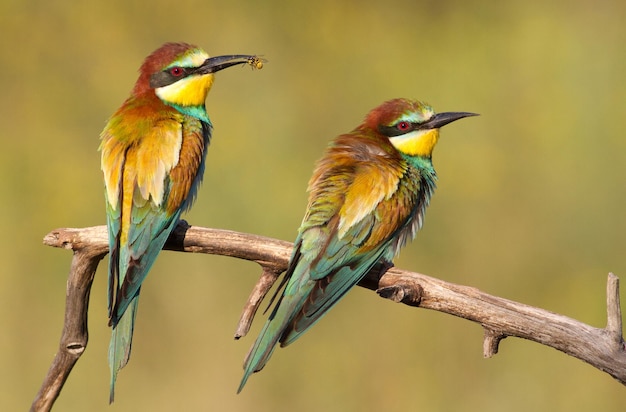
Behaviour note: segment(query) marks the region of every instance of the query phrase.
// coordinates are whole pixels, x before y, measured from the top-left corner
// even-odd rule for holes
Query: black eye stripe
[[[176,76],[171,73],[172,67],[159,72],[153,74],[150,78],[150,88],[156,88],[163,87],[174,83],[179,80],[189,76],[189,75],[193,73],[193,69],[177,66],[178,67],[183,70],[182,74]]]
[[[406,121],[401,121],[391,126],[379,125],[378,127],[378,131],[385,136],[389,137],[393,137],[403,135],[411,132],[416,130],[420,128],[420,123],[414,123]],[[406,123],[411,126],[404,130],[399,130],[398,125],[402,123]]]
[[[185,75],[185,69],[182,67],[179,66],[176,66],[169,68],[168,71],[172,76],[176,77],[180,77]]]

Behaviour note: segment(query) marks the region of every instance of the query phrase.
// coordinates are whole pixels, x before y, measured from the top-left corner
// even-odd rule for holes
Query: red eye
[[[183,68],[177,66],[169,69],[171,75],[177,77],[179,77],[184,74],[184,72]]]
[[[400,131],[406,131],[410,129],[411,128],[411,124],[410,123],[405,121],[400,121],[396,126],[396,128]]]

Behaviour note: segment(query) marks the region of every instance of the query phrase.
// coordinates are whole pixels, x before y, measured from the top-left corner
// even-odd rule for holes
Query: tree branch
[[[358,285],[376,291],[382,297],[404,304],[443,312],[479,323],[484,329],[483,353],[486,358],[497,353],[500,340],[510,336],[527,339],[554,348],[588,363],[626,385],[626,348],[623,340],[618,278],[610,272],[607,285],[607,326],[603,330],[558,314],[487,294],[475,288],[454,284],[420,274],[387,267],[376,267]],[[65,228],[52,231],[43,239],[46,245],[68,249],[74,252],[67,285],[65,319],[59,348],[46,377],[31,407],[31,411],[50,411],[74,365],[86,348],[88,338],[87,314],[90,291],[97,266],[108,251],[108,241],[105,225],[78,229]],[[262,267],[263,273],[245,305],[234,338],[239,338],[246,334],[261,302],[280,274],[287,266],[292,247],[291,243],[261,236],[230,231],[189,226],[182,220],[168,240],[165,249],[179,251],[229,256],[256,262]]]

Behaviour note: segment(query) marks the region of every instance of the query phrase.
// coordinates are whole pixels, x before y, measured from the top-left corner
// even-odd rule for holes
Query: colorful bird
[[[111,117],[101,135],[101,168],[104,173],[106,206],[110,253],[109,266],[109,325],[113,327],[109,351],[109,362],[111,370],[110,403],[114,401],[114,389],[118,371],[127,364],[130,356],[134,324],[141,284],[179,219],[180,213],[191,206],[203,174],[206,150],[210,142],[212,126],[205,108],[205,100],[214,80],[214,72],[236,65],[247,64],[256,67],[261,60],[255,56],[232,55],[209,58],[208,54],[198,47],[182,43],[166,43],[147,57],[140,69],[140,74],[130,96]]]
[[[408,241],[413,239],[423,222],[424,213],[435,188],[436,176],[431,159],[432,152],[439,138],[439,128],[456,120],[476,114],[463,112],[435,113],[431,107],[419,101],[404,99],[395,99],[386,102],[369,113],[362,124],[349,133],[341,135],[332,141],[317,165],[308,187],[309,199],[307,210],[300,227],[289,264],[279,289],[280,297],[244,362],[244,375],[238,390],[240,393],[252,373],[260,371],[268,361],[278,343],[283,347],[293,342],[314,324],[376,265],[386,268],[390,267],[392,259]]]

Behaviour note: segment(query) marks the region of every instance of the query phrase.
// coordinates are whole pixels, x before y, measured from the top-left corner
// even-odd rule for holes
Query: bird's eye
[[[179,77],[183,75],[184,73],[184,69],[180,67],[176,66],[169,69],[170,74],[175,77]]]
[[[405,121],[400,121],[402,122],[397,123],[396,128],[400,131],[407,131],[411,128],[411,124],[410,123]]]

